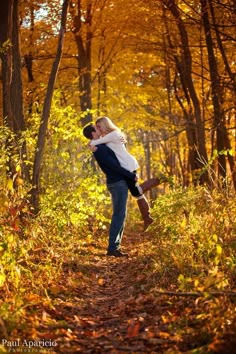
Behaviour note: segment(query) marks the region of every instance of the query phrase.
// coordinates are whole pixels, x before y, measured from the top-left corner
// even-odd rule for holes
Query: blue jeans
[[[109,233],[109,238],[108,251],[118,250],[120,246],[123,234],[127,210],[128,186],[125,180],[121,180],[111,184],[107,184],[108,189],[111,194],[113,210],[112,216]]]

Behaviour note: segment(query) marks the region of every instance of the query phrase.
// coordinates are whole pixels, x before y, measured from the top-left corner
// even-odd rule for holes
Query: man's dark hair
[[[92,124],[88,124],[90,125],[85,126],[83,130],[83,134],[87,139],[91,139],[93,138],[92,133],[96,131],[94,125]]]

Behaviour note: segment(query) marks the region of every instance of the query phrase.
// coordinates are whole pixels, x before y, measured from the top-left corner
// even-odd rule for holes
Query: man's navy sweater
[[[97,145],[97,150],[93,153],[96,160],[98,164],[106,176],[107,185],[108,184],[109,184],[120,181],[120,180],[125,179],[135,180],[136,174],[125,169],[121,167],[119,162],[115,154],[108,146],[104,144],[99,144],[101,145]]]

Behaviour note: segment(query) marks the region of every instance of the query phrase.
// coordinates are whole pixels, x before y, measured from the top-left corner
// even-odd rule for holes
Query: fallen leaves
[[[103,278],[99,278],[98,281],[97,281],[100,286],[103,286],[105,284],[105,280]]]
[[[25,296],[27,304],[24,315],[27,320],[27,328],[18,333],[14,332],[14,336],[22,336],[34,339],[40,338],[54,340],[57,344],[56,353],[92,352],[99,353],[114,353],[131,352],[150,353],[174,351],[181,352],[209,344],[210,348],[214,350],[223,342],[217,338],[211,341],[210,334],[205,335],[204,318],[198,317],[202,313],[207,313],[207,303],[199,302],[193,297],[180,297],[156,292],[158,284],[153,282],[150,270],[148,276],[148,259],[135,257],[123,260],[104,257],[94,257],[92,253],[86,257],[79,255],[72,263],[68,261],[62,268],[63,273],[59,282],[52,281],[48,285],[46,298],[39,294],[32,293]],[[129,242],[133,242],[132,249],[139,248],[135,236],[129,236]]]
[[[137,336],[139,333],[140,327],[140,323],[135,320],[132,319],[128,321],[127,335],[129,338]]]

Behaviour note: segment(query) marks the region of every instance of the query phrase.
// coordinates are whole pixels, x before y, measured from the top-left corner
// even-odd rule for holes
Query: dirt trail
[[[148,274],[144,272],[148,261],[144,253],[145,247],[148,247],[148,235],[144,236],[135,234],[124,237],[125,250],[130,253],[130,258],[117,258],[104,256],[105,248],[99,249],[99,244],[93,245],[85,245],[77,260],[67,262],[64,266],[64,277],[56,287],[51,289],[50,297],[53,298],[52,304],[39,309],[43,312],[41,322],[35,331],[40,338],[53,341],[57,344],[56,349],[52,346],[48,352],[53,353],[163,353],[171,349],[170,353],[178,353],[174,349],[179,337],[168,331],[168,323],[162,320],[162,316],[171,311],[175,304],[171,305],[167,297],[158,298],[150,294],[147,289],[142,286]],[[181,306],[178,306],[178,311],[181,311]]]
[[[78,242],[78,250],[74,250],[68,259],[64,259],[60,271],[61,279],[51,279],[51,283],[45,284],[45,293],[43,297],[36,294],[29,294],[27,306],[27,312],[22,312],[24,322],[11,334],[13,339],[20,338],[33,342],[31,349],[24,347],[11,350],[10,352],[19,353],[26,352],[30,354],[36,353],[53,354],[79,353],[88,354],[102,354],[106,353],[117,354],[143,354],[147,353],[170,354],[189,353],[233,354],[235,347],[235,337],[230,327],[222,339],[220,332],[217,338],[211,329],[211,321],[202,319],[202,314],[206,317],[213,318],[212,312],[208,313],[213,302],[187,295],[182,297],[176,294],[177,288],[178,268],[174,267],[170,269],[161,263],[161,258],[157,258],[157,247],[161,247],[157,239],[149,233],[142,234],[134,233],[124,235],[123,245],[125,250],[130,254],[129,258],[106,257],[106,244],[101,240]],[[173,296],[161,294],[157,291],[161,288],[172,291]],[[223,297],[218,301],[222,302],[228,300]],[[216,321],[222,321],[218,314]],[[224,303],[226,309],[229,302]]]

